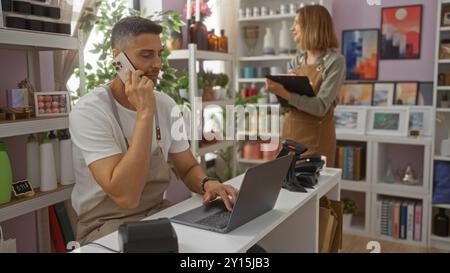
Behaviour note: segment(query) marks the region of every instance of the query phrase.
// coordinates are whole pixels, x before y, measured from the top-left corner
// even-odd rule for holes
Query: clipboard
[[[282,84],[285,89],[290,92],[293,93],[310,97],[314,97],[315,94],[311,85],[308,77],[304,76],[281,75],[266,75],[266,79],[267,78],[276,82]],[[289,103],[284,99],[278,96],[277,95],[278,100],[282,106],[289,106]]]

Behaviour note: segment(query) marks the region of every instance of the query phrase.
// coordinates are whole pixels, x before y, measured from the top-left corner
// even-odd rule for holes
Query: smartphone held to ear
[[[136,70],[124,52],[120,52],[113,60],[112,64],[116,72],[119,76],[123,83],[125,83],[127,78],[127,75],[128,71],[134,72]]]

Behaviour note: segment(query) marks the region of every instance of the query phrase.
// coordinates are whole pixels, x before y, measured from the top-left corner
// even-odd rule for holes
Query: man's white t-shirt
[[[76,181],[72,194],[72,205],[79,216],[100,204],[106,195],[94,178],[88,167],[93,162],[107,157],[126,152],[126,145],[122,131],[113,113],[108,94],[105,87],[99,87],[82,97],[71,111],[69,118],[69,126],[73,147],[74,170]],[[175,117],[171,117],[172,110],[176,105],[175,101],[166,94],[155,91],[155,95],[158,119],[161,132],[161,145],[164,158],[168,159],[168,153],[179,153],[189,149],[189,144],[185,135],[186,130],[172,130],[172,124],[178,128],[183,124],[181,115]],[[136,112],[125,108],[116,101],[117,108],[124,133],[129,143],[131,143],[133,130],[136,118]],[[156,152],[157,144],[155,130],[156,122],[153,127],[152,153]],[[181,135],[172,136],[174,132]]]

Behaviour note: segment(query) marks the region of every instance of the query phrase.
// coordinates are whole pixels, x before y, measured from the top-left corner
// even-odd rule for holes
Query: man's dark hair
[[[114,26],[112,30],[111,44],[112,48],[122,49],[121,50],[125,49],[127,43],[132,39],[140,35],[145,33],[150,34],[160,35],[163,31],[162,27],[158,24],[148,19],[136,16],[132,16],[123,18],[117,22]]]

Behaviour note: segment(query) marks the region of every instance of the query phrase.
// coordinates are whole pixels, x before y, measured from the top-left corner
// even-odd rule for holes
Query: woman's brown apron
[[[334,117],[334,111],[335,105],[334,103],[324,117],[317,117],[299,110],[295,108],[291,108],[290,112],[287,115],[283,127],[281,138],[284,139],[290,139],[307,146],[309,150],[303,155],[307,156],[318,155],[324,155],[327,159],[327,167],[334,167],[336,144],[336,139]],[[323,80],[322,75],[324,67],[323,64],[315,64],[311,65],[307,64],[303,64],[296,70],[296,74],[300,76],[307,76],[310,80],[311,84],[316,95],[319,91]]]
[[[170,202],[163,198],[165,192],[169,184],[170,178],[170,170],[169,166],[165,160],[162,151],[160,143],[161,137],[160,138],[158,119],[155,114],[156,119],[157,137],[157,151],[152,155],[148,181],[142,193],[138,208],[126,209],[120,207],[108,196],[92,209],[79,217],[77,228],[77,241],[82,245],[91,242],[117,230],[120,225],[126,222],[133,222],[138,221],[170,206]],[[108,88],[107,90],[110,99],[114,114],[120,126],[122,127],[118,115],[114,99]]]

